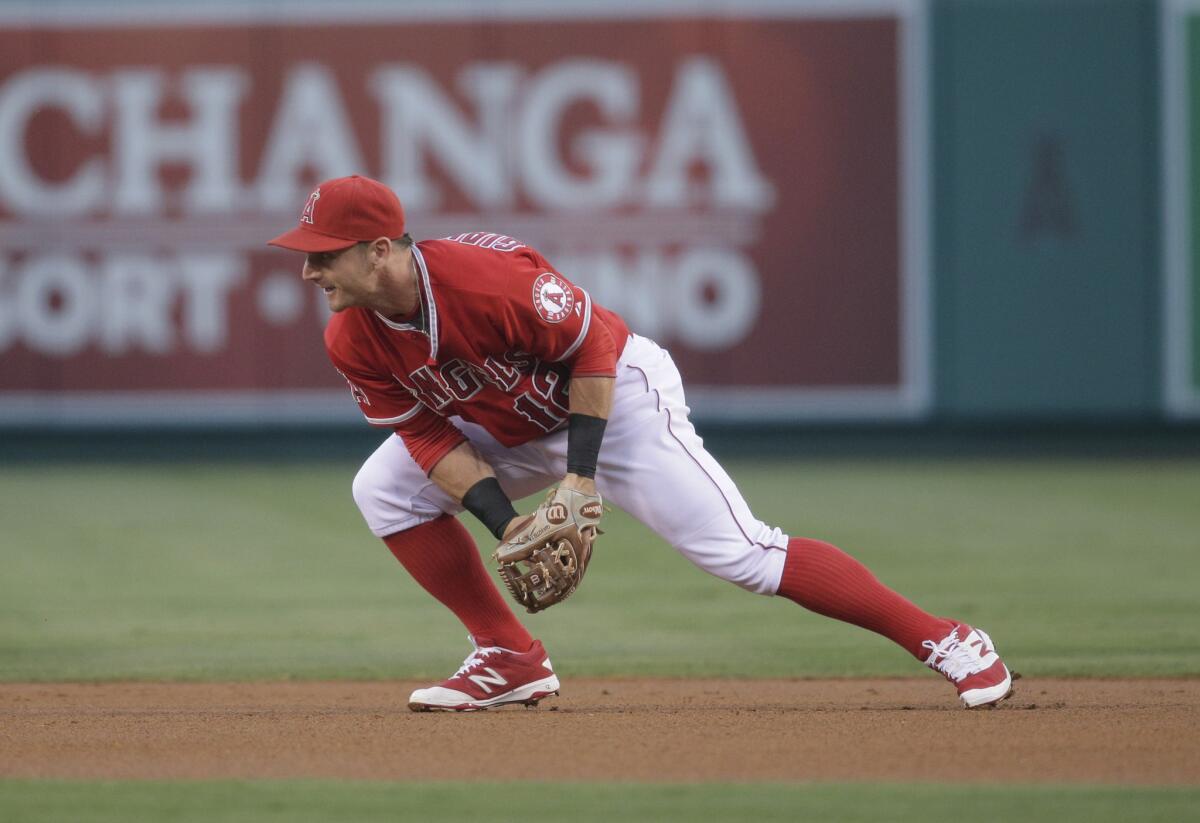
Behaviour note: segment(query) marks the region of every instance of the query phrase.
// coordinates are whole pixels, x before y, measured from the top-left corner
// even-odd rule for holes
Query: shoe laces
[[[456,672],[454,677],[460,677],[483,663],[488,656],[501,653],[504,650],[499,647],[481,647],[475,644],[474,637],[470,638],[474,647],[473,651],[467,656],[462,665]]]
[[[925,661],[925,665],[939,672],[956,683],[987,668],[984,658],[975,650],[957,636],[961,627],[957,627],[939,643],[928,640],[922,642],[922,647],[930,650],[930,654]]]

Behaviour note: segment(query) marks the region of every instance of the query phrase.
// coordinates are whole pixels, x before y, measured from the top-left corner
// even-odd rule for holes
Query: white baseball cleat
[[[994,705],[1012,695],[1013,676],[998,655],[990,638],[985,632],[960,623],[941,642],[923,641],[922,646],[931,651],[924,664],[940,673],[956,686],[960,699],[967,709]]]
[[[452,677],[435,686],[415,690],[409,698],[409,708],[414,711],[476,711],[514,703],[535,706],[542,698],[559,693],[560,684],[541,642],[536,640],[528,651],[521,653],[495,646],[481,645],[470,637],[475,648]]]

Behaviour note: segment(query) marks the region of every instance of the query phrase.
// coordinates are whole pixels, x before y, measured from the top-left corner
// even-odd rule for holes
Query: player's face
[[[324,291],[331,311],[338,312],[353,306],[364,306],[368,305],[370,267],[360,244],[345,249],[329,252],[311,253],[306,256],[302,274],[304,280],[315,284]]]

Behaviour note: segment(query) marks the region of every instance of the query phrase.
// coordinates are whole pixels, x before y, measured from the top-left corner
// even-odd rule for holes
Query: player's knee
[[[373,460],[368,460],[357,472],[352,482],[352,496],[361,513],[370,523],[373,514],[376,514],[381,502],[384,480],[383,473]]]
[[[772,595],[777,591],[786,558],[787,537],[779,530],[760,524],[748,534],[740,529],[735,532],[731,529],[705,528],[693,536],[674,544],[676,549],[706,572],[756,594]]]
[[[381,537],[415,526],[440,516],[443,512],[433,504],[413,495],[410,489],[403,484],[388,460],[373,456],[363,464],[355,476],[351,486],[352,495],[367,525],[374,534]]]
[[[736,567],[728,579],[736,585],[753,593],[765,595],[775,594],[782,571],[782,559],[774,556],[783,553],[756,549],[746,561]]]
[[[760,545],[747,545],[741,550],[694,558],[695,562],[711,574],[751,592],[764,595],[773,595],[777,590],[786,558],[786,552]]]

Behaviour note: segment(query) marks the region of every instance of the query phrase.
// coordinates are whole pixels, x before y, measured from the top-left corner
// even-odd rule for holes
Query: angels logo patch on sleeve
[[[533,301],[536,311],[546,322],[557,323],[566,318],[574,307],[575,297],[572,289],[566,281],[552,272],[544,272],[535,279],[533,286]]]

